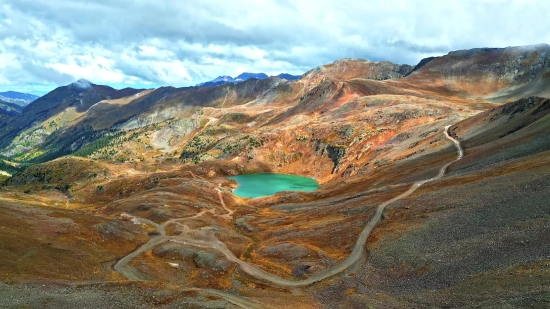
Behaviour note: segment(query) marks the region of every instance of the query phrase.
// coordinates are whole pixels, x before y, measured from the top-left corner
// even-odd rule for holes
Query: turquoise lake
[[[264,173],[260,174],[252,174],[233,176],[227,177],[233,179],[238,182],[238,188],[232,191],[234,194],[240,197],[253,198],[272,195],[280,191],[313,191],[320,187],[319,185],[315,180],[311,178],[293,175],[268,173]]]

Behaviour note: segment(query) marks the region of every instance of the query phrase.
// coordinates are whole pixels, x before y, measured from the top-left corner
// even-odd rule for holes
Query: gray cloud
[[[43,64],[35,63],[28,61],[21,61],[22,69],[30,73],[34,79],[23,80],[19,83],[26,84],[38,84],[51,82],[60,85],[67,84],[73,82],[74,80],[72,76],[68,74],[62,73],[54,69],[43,66]]]
[[[360,57],[375,61],[386,60],[414,65],[424,57],[445,54],[452,50],[480,47],[503,47],[550,42],[548,13],[550,2],[530,0],[443,1],[427,0],[348,1],[344,4],[339,1],[240,0],[230,1],[205,0],[191,3],[187,1],[111,0],[32,0],[0,1],[0,86],[4,88],[28,83],[54,87],[79,78],[86,78],[95,83],[136,86],[191,85],[222,75],[235,75],[245,71],[264,72],[271,74],[286,72],[298,74],[316,66],[346,57]]]
[[[393,47],[398,49],[405,50],[409,51],[413,53],[443,53],[449,50],[449,47],[444,45],[435,45],[437,46],[425,45],[416,43],[400,39],[394,41],[392,40],[385,42],[380,42],[380,46],[381,45],[387,44],[388,47]]]

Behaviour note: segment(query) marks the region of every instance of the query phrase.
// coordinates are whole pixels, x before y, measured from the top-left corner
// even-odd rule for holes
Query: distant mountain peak
[[[265,79],[269,77],[264,73],[251,73],[245,72],[243,73],[242,73],[235,78],[236,81],[243,81],[251,78],[260,79]]]
[[[92,87],[93,85],[92,83],[84,79],[80,79],[70,84],[69,87],[81,90],[84,90]]]
[[[299,75],[293,75],[286,73],[282,73],[276,76],[282,79],[285,79],[290,81],[291,80],[297,80],[301,78],[303,76]]]
[[[257,79],[259,80],[266,79],[270,76],[264,73],[255,73],[243,72],[234,78],[230,76],[220,76],[210,81],[202,83],[197,84],[196,86],[210,87],[222,85],[230,83],[236,83],[248,80],[249,79]],[[288,80],[293,80],[300,79],[302,75],[292,75],[285,73],[281,73],[275,77],[277,77]]]
[[[228,81],[232,81],[234,79],[230,76],[225,75],[223,76],[219,76],[210,82]]]

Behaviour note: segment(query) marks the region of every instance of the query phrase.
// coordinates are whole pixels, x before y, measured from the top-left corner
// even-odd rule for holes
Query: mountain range
[[[8,91],[6,92],[0,92],[0,100],[5,102],[12,103],[16,104],[20,106],[25,106],[40,97],[30,94],[12,91]]]
[[[10,118],[18,115],[22,112],[24,107],[39,97],[29,94],[11,91],[6,92],[0,92],[0,126]]]
[[[118,90],[83,80],[56,89],[24,107],[21,113],[0,118],[0,254],[0,296],[0,305],[40,307],[44,302],[53,307],[103,306],[114,298],[137,308],[159,307],[332,308],[545,308],[549,302],[550,279],[548,247],[550,237],[550,45],[540,45],[462,50],[422,60],[415,65],[347,58],[313,68],[296,79],[245,73],[233,78],[226,76],[195,87]],[[238,184],[227,176],[255,173],[292,174],[314,178],[321,186],[313,192],[285,191],[255,199],[237,197],[231,192]],[[6,110],[16,106],[4,103]]]
[[[197,84],[197,86],[208,87],[216,86],[225,84],[230,83],[236,83],[250,79],[256,79],[260,80],[268,78],[268,75],[264,73],[245,73],[247,72],[241,74],[234,78],[230,76],[220,76],[210,81],[202,83]],[[299,75],[291,75],[286,73],[282,73],[276,76],[276,77],[287,80],[297,80],[302,77]]]

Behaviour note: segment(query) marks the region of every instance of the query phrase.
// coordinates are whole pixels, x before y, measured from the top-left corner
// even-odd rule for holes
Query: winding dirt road
[[[219,241],[212,230],[205,228],[194,230],[187,227],[177,236],[166,236],[165,226],[188,218],[171,219],[160,225],[146,219],[138,218],[131,219],[136,223],[149,224],[156,227],[158,235],[151,238],[148,242],[120,260],[115,264],[114,269],[130,280],[145,280],[138,270],[128,265],[133,258],[153,248],[159,244],[168,241],[184,245],[215,250],[223,254],[226,258],[240,266],[241,270],[254,277],[282,287],[303,287],[333,276],[342,272],[360,260],[364,255],[366,242],[374,227],[378,224],[385,208],[395,202],[409,196],[425,183],[433,181],[443,177],[449,165],[461,159],[464,154],[459,142],[448,134],[448,125],[444,132],[446,138],[453,142],[457,149],[457,158],[441,167],[438,174],[432,178],[413,183],[407,191],[379,205],[374,215],[367,223],[358,238],[351,254],[341,264],[318,272],[306,279],[298,281],[285,279],[267,272],[256,266],[241,260],[228,249],[225,244]],[[225,205],[221,191],[217,188],[221,205],[229,212],[219,217],[226,219],[232,218],[233,212]]]

